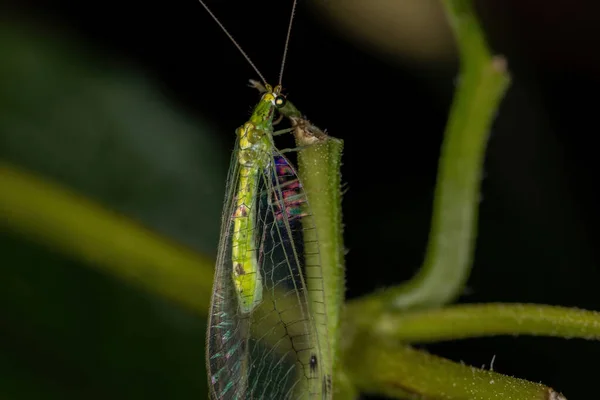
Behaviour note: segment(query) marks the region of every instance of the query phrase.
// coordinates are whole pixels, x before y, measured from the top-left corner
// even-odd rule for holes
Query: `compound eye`
[[[287,101],[285,97],[281,95],[280,95],[276,97],[275,101],[275,105],[277,108],[281,108],[285,106]]]

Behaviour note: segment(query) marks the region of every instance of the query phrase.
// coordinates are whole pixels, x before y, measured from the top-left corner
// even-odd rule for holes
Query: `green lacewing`
[[[268,85],[258,70],[203,1],[199,1],[243,54],[263,81],[265,90],[247,122],[236,130],[236,140],[227,181],[221,230],[207,331],[207,367],[211,399],[332,399],[330,350],[326,332],[327,326],[321,267],[317,240],[309,203],[299,178],[290,161],[275,146],[274,117],[288,103],[281,93],[281,79],[291,28],[288,31],[279,82],[274,88]],[[290,21],[290,28],[296,4],[294,0]]]

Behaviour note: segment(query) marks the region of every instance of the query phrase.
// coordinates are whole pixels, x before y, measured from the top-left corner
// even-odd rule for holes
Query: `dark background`
[[[22,49],[40,55],[37,74],[44,70],[44,55],[53,54],[66,65],[83,65],[40,82],[57,81],[51,86],[11,86],[14,71],[22,72],[18,82],[28,83],[27,69],[1,69],[0,157],[68,185],[209,255],[215,254],[226,167],[234,140],[234,129],[245,120],[258,95],[244,85],[256,75],[196,1],[160,2],[3,1],[0,10],[0,50],[9,60]],[[600,7],[591,1],[489,1],[479,1],[479,10],[494,50],[507,56],[514,81],[492,129],[486,163],[474,269],[461,302],[529,302],[600,310],[599,277],[596,227],[598,223],[596,141],[600,73],[599,38]],[[422,260],[427,237],[438,155],[456,73],[456,61],[443,55],[426,60],[379,50],[336,29],[318,9],[300,3],[284,79],[287,96],[315,123],[345,142],[343,177],[349,188],[343,202],[347,256],[347,297],[352,298],[409,278]],[[188,312],[90,269],[26,238],[0,230],[5,289],[0,298],[0,397],[11,399],[50,398],[203,398],[206,392],[203,365],[204,323]],[[488,365],[495,355],[495,371],[549,385],[573,399],[595,397],[600,344],[578,340],[503,337],[461,341],[426,346],[431,352],[476,366]],[[289,8],[288,2],[219,0],[209,4],[271,82],[277,78]],[[66,123],[74,133],[90,122],[80,105],[48,111],[53,98],[87,83],[87,75],[115,78],[128,95],[108,101],[123,114],[141,113],[115,130],[140,128],[132,140],[150,154],[143,164],[123,154],[124,139],[116,134],[107,140],[80,135],[76,147],[61,134]],[[168,169],[185,158],[146,133],[160,128],[145,120],[148,110],[166,109],[190,131],[191,143],[210,145],[210,150],[197,149],[203,171],[193,172],[194,162]],[[23,146],[17,128],[38,120],[38,128]],[[178,171],[188,171],[180,185],[194,187],[188,191],[169,179]],[[135,96],[153,105],[147,109],[130,106]],[[182,196],[188,201],[176,211],[171,201]],[[135,89],[140,81],[152,94]],[[164,124],[167,130],[181,126],[176,122]],[[18,118],[6,111],[21,107]],[[173,131],[159,133],[165,141]],[[85,95],[95,96],[93,87]]]

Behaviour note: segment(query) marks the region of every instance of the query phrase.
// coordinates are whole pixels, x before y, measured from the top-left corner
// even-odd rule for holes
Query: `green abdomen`
[[[265,156],[267,153],[263,143],[263,137],[253,124],[248,122],[238,130],[239,140],[238,160],[240,164],[239,179],[236,194],[236,206],[234,218],[234,230],[232,236],[232,275],[240,307],[241,313],[250,313],[262,300],[262,279],[260,273],[260,268],[257,258],[256,222],[259,179],[261,179],[263,169],[268,161]]]

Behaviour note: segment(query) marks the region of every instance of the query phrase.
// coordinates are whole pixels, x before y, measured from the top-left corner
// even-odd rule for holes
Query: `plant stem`
[[[395,398],[450,400],[493,400],[500,399],[523,400],[564,400],[563,396],[544,385],[502,375],[496,372],[484,370],[453,362],[401,344],[394,340],[387,340],[363,331],[351,340],[352,346],[345,349],[343,360],[350,378],[363,392]]]
[[[470,271],[475,243],[481,173],[490,126],[510,80],[506,68],[506,61],[500,56],[491,57],[470,1],[464,0],[444,0],[443,4],[457,40],[460,57],[460,74],[442,146],[435,196],[431,229],[425,260],[419,272],[409,282],[362,298],[351,303],[350,308],[352,314],[374,315],[386,308],[407,309],[437,307],[455,300],[459,296]]]
[[[288,102],[288,109],[281,111],[291,120],[297,145],[300,149],[298,155],[298,172],[310,206],[310,215],[305,224],[305,238],[306,270],[308,290],[313,303],[318,304],[325,309],[312,311],[316,314],[323,313],[326,319],[325,326],[317,325],[321,343],[329,343],[329,348],[322,347],[327,364],[332,366],[328,379],[335,379],[334,386],[342,384],[338,381],[339,375],[333,376],[336,369],[336,360],[339,332],[340,316],[344,301],[345,275],[342,215],[341,206],[341,175],[340,170],[343,141],[326,135],[318,128],[302,117],[296,108]],[[320,265],[316,276],[312,276],[311,264]],[[317,321],[319,315],[314,315]]]
[[[600,340],[600,312],[552,306],[529,304],[498,304],[474,304],[460,305],[438,309],[405,313],[388,313],[372,328],[377,334],[400,341],[421,343],[475,337],[502,335],[529,335]]]
[[[170,241],[124,217],[108,211],[96,204],[61,187],[0,162],[0,225],[29,237],[33,237],[45,244],[84,261],[104,272],[167,298],[193,310],[204,317],[209,306],[213,271],[213,261]]]

